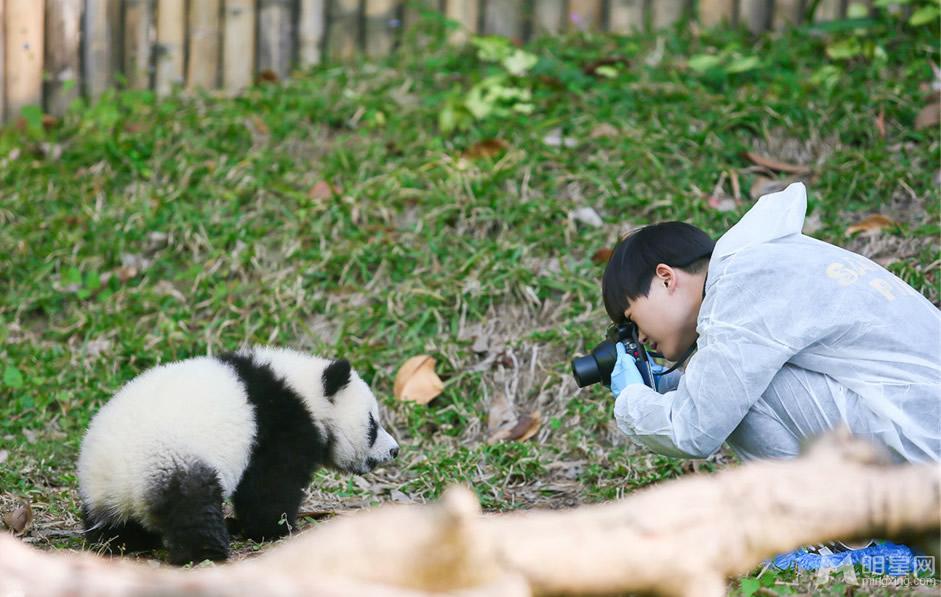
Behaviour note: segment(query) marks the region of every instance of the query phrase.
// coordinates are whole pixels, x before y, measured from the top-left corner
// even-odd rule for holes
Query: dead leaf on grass
[[[32,525],[33,517],[31,506],[28,502],[11,512],[3,513],[2,520],[6,527],[13,531],[14,535],[24,535]]]
[[[783,190],[786,186],[788,182],[758,175],[752,182],[749,193],[752,199],[756,201],[761,197],[767,194]]]
[[[324,180],[320,180],[314,184],[308,192],[308,197],[313,200],[325,200],[330,198],[335,194],[339,194],[339,189]]]
[[[791,173],[796,174],[807,174],[811,172],[811,168],[807,166],[792,164],[781,161],[775,159],[750,152],[745,152],[744,156],[750,161],[758,165],[774,171]]]
[[[935,102],[924,107],[917,116],[915,122],[915,130],[921,130],[929,128],[936,128],[941,122],[941,103]]]
[[[880,138],[884,139],[886,135],[885,120],[885,115],[884,108],[880,108],[879,114],[877,116],[875,120],[875,125]]]
[[[499,429],[488,438],[488,443],[495,443],[499,441],[525,441],[531,438],[537,434],[541,426],[541,414],[537,411],[532,413],[520,416],[512,427],[504,427]]]
[[[600,215],[592,207],[581,207],[571,212],[570,217],[574,220],[581,223],[595,228],[603,226],[603,221]]]
[[[734,198],[712,195],[708,195],[706,199],[707,204],[712,208],[718,211],[723,212],[733,211],[737,207],[737,203]]]
[[[612,249],[606,247],[597,250],[592,257],[592,262],[599,264],[605,264],[609,261],[611,256],[613,253]]]
[[[434,358],[428,355],[420,355],[408,359],[400,368],[396,375],[394,383],[394,395],[396,399],[404,401],[411,401],[421,404],[427,404],[443,392],[444,384],[434,370],[436,362]]]
[[[850,235],[861,232],[868,233],[877,233],[884,228],[896,225],[895,221],[881,214],[873,214],[856,223],[846,228],[845,234]]]
[[[265,69],[258,73],[258,81],[266,83],[276,83],[279,78],[276,72],[270,69]]]
[[[492,157],[510,148],[508,143],[500,139],[491,138],[477,142],[463,152],[462,157],[469,159],[479,159]]]
[[[594,139],[601,138],[612,138],[620,135],[620,131],[612,125],[608,123],[600,123],[594,127],[589,136]]]

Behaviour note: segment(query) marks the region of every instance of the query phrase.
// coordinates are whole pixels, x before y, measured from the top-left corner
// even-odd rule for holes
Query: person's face
[[[639,339],[648,349],[662,353],[668,360],[675,361],[682,357],[687,349],[696,341],[696,322],[702,295],[703,274],[690,274],[660,263],[657,267],[647,296],[642,296],[630,302],[624,314],[628,319],[635,323],[638,329]]]

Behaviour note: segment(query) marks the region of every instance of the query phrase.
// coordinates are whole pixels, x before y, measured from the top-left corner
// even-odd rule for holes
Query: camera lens
[[[607,386],[611,381],[610,377],[615,365],[617,358],[616,343],[611,341],[604,341],[594,348],[590,354],[573,359],[572,364],[573,375],[579,387],[585,387],[600,382]]]

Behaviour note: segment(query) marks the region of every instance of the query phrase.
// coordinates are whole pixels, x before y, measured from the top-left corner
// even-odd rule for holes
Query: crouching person
[[[619,345],[619,357],[611,377],[611,388],[616,398],[614,412],[620,430],[651,451],[678,457],[706,458],[726,443],[743,459],[794,457],[804,439],[844,424],[854,434],[885,445],[897,461],[920,462],[941,460],[941,313],[925,297],[879,265],[859,255],[801,234],[806,208],[806,191],[798,182],[781,192],[765,196],[734,226],[715,243],[700,229],[676,221],[641,228],[617,243],[603,275],[603,297],[606,311],[615,324],[634,323],[641,343],[672,361],[685,363],[685,369],[660,379],[656,391],[645,385],[636,366]]]

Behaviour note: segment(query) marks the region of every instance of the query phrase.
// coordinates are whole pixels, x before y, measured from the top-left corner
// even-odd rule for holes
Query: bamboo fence
[[[39,106],[47,113],[60,114],[80,95],[93,100],[110,88],[151,89],[163,95],[177,87],[225,90],[234,95],[261,77],[287,77],[292,70],[326,61],[341,61],[360,55],[379,57],[392,53],[423,11],[436,11],[461,25],[451,36],[458,43],[475,33],[501,35],[524,41],[535,36],[582,30],[621,33],[662,28],[695,21],[706,27],[724,23],[740,24],[756,32],[802,23],[813,4],[815,21],[844,18],[849,4],[859,3],[871,8],[870,0],[563,0],[0,0],[0,121],[18,117],[25,106]]]

